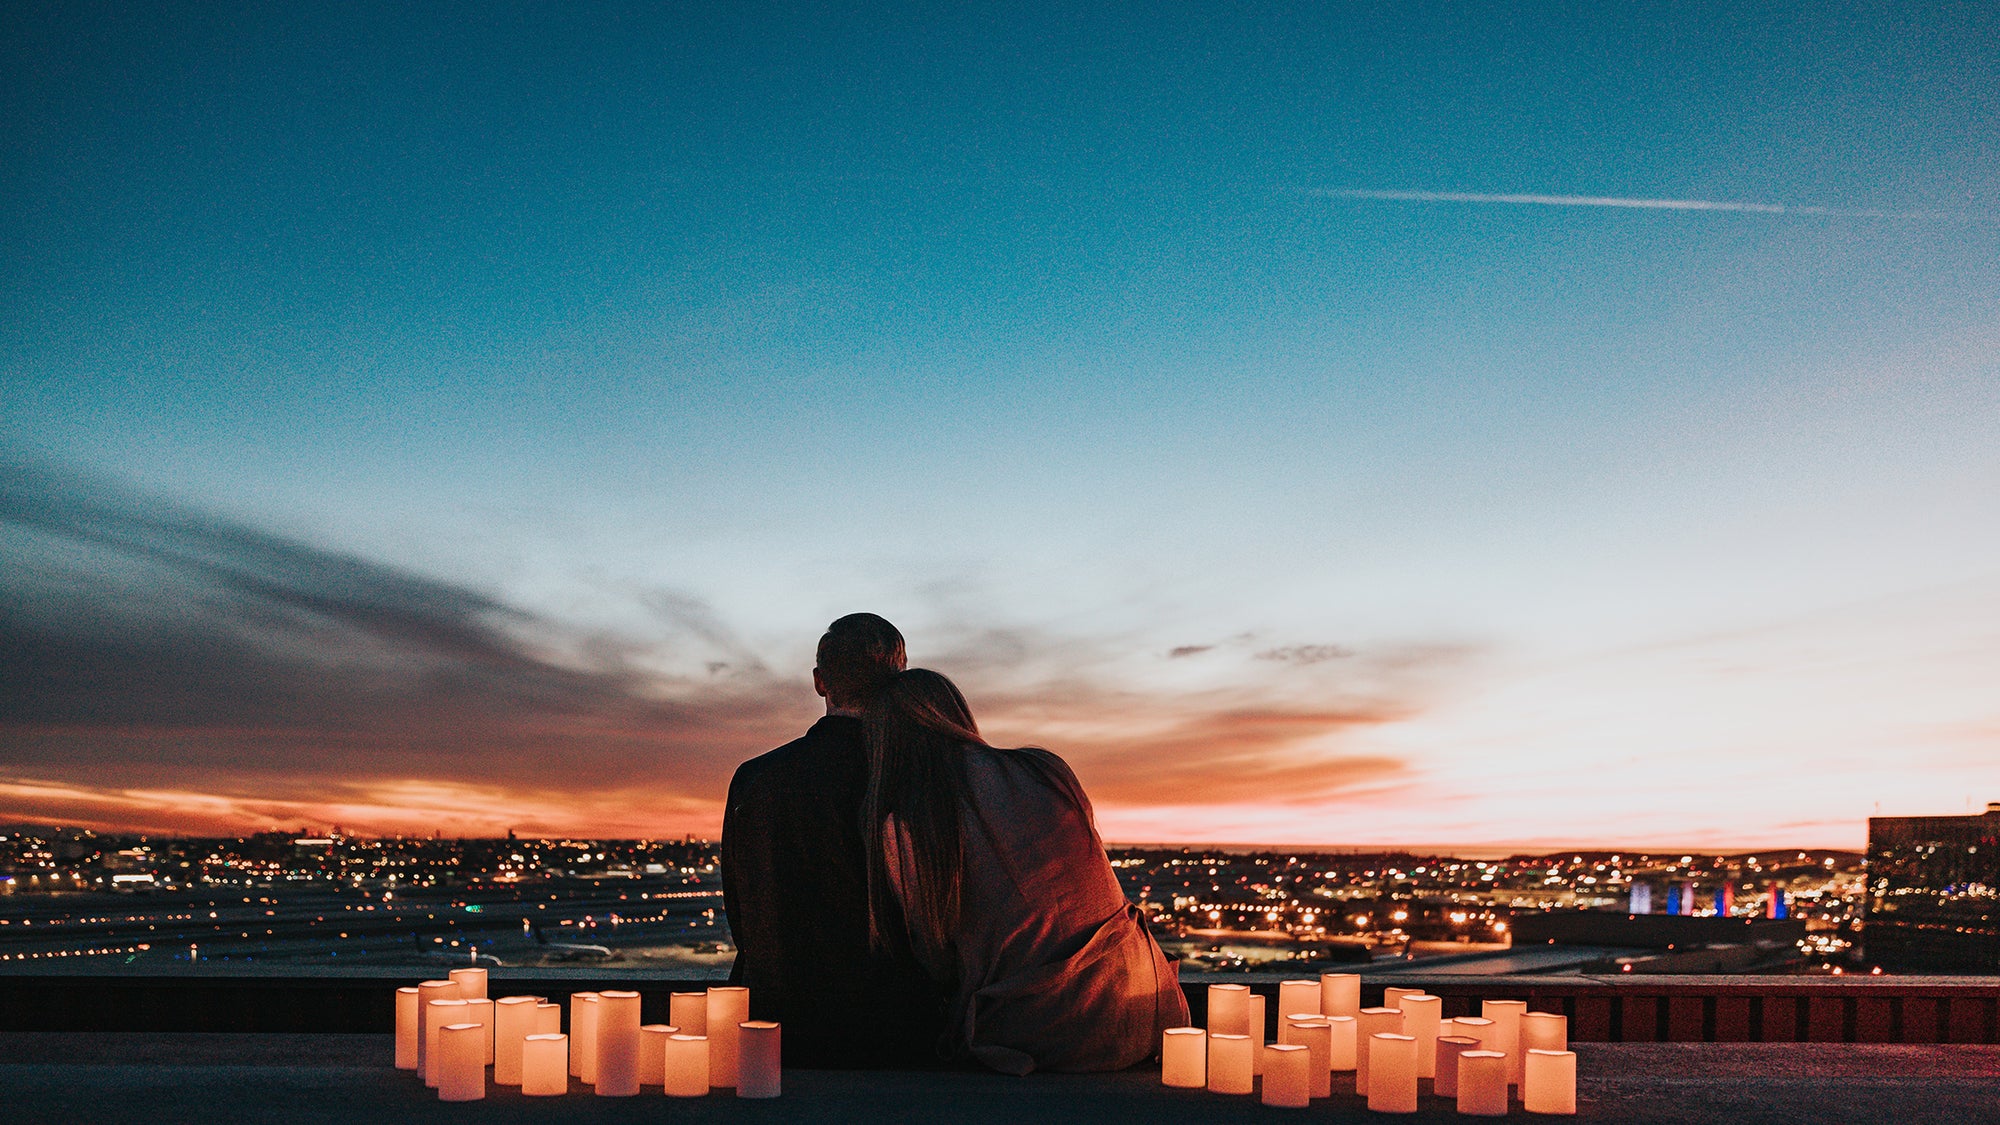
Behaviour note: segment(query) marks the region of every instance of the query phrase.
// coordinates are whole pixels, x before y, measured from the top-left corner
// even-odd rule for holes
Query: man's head
[[[830,624],[818,644],[814,681],[816,691],[827,699],[829,710],[861,710],[881,684],[906,668],[905,642],[899,631],[885,619],[869,612],[845,615]]]

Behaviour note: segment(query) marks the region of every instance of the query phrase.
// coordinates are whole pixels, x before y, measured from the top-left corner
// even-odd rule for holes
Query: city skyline
[[[0,15],[0,107],[10,138],[0,203],[0,821],[227,834],[302,823],[383,834],[713,836],[730,770],[813,721],[812,643],[835,615],[874,610],[903,627],[913,662],[953,676],[996,744],[1048,746],[1076,767],[1107,840],[1445,849],[1863,847],[1868,815],[1953,814],[2000,797],[2000,192],[1994,32],[1974,9],[1738,13],[1728,9],[1134,11],[1064,6],[841,13],[807,5],[557,9],[482,6],[207,15],[49,5]]]

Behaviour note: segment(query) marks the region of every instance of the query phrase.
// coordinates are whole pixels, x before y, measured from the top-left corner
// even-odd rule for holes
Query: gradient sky
[[[712,833],[730,769],[812,721],[811,646],[832,616],[867,608],[903,626],[913,660],[958,678],[995,742],[1045,744],[1075,764],[1110,839],[1413,845],[1860,846],[1868,814],[1952,813],[2000,795],[2000,35],[1985,5],[932,5],[12,5],[0,29],[0,819],[189,831],[340,824],[354,831]]]

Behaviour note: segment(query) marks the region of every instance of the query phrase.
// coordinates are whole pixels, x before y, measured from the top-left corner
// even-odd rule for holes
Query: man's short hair
[[[817,667],[831,701],[838,705],[854,706],[865,705],[881,685],[906,667],[905,639],[892,623],[873,613],[855,613],[838,618],[830,624],[817,645]]]

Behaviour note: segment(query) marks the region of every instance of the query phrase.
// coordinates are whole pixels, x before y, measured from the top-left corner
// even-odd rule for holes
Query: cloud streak
[[[0,817],[165,832],[208,832],[334,824],[365,833],[581,832],[650,835],[714,831],[729,776],[738,762],[798,735],[818,712],[803,669],[782,677],[704,600],[672,591],[635,591],[625,635],[585,632],[476,590],[308,544],[60,471],[0,463]],[[997,743],[1045,745],[1070,759],[1100,808],[1193,810],[1218,802],[1342,802],[1412,778],[1410,761],[1354,746],[1351,736],[1418,715],[1435,679],[1464,661],[1463,648],[1294,645],[1255,649],[1251,636],[1161,651],[1117,637],[1068,637],[1043,629],[943,625],[918,639],[921,659],[960,680]],[[1207,653],[1199,689],[1147,678],[1152,672]]]
[[[811,696],[771,674],[694,599],[660,594],[634,614],[657,632],[642,642],[584,634],[476,591],[305,544],[57,471],[0,465],[0,773],[19,785],[80,786],[99,797],[70,800],[78,820],[145,805],[149,793],[202,793],[204,801],[177,801],[192,824],[230,817],[262,827],[281,814],[317,807],[359,829],[390,830],[428,814],[470,814],[490,831],[515,819],[569,817],[575,829],[596,821],[670,824],[718,799],[736,762],[789,737],[812,716]],[[482,786],[511,800],[429,804],[414,783]],[[684,676],[657,670],[669,656],[704,669]],[[175,819],[164,808],[147,815],[149,822]]]
[[[1949,210],[1895,210],[1815,206],[1739,201],[1529,193],[1483,193],[1418,190],[1316,189],[1309,193],[1324,198],[1356,201],[1582,208],[1599,208],[1687,212],[1709,212],[1909,220],[1947,220],[1990,223],[2000,221],[2000,214]]]

